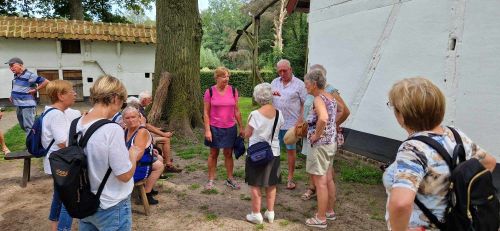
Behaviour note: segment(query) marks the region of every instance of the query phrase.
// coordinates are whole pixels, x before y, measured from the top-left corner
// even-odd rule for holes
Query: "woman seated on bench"
[[[138,161],[134,176],[134,181],[137,182],[146,179],[145,190],[149,204],[158,204],[158,200],[152,197],[158,193],[152,190],[156,182],[159,178],[164,169],[162,157],[153,153],[152,136],[148,130],[141,124],[141,115],[138,109],[129,105],[123,111],[123,121],[126,125],[125,136],[126,145],[129,150],[132,145],[138,147],[143,150],[137,157]]]

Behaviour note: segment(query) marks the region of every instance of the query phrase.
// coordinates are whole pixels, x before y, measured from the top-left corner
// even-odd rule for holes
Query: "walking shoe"
[[[177,173],[182,172],[182,169],[178,168],[173,165],[166,165],[164,171],[164,172]]]
[[[147,199],[149,204],[151,205],[155,205],[159,203],[159,201],[155,199],[151,193],[146,193]]]
[[[150,193],[154,196],[158,195],[159,192],[153,189],[152,189]]]
[[[257,224],[262,224],[263,222],[263,218],[260,212],[259,213],[255,213],[251,212],[251,213],[246,215],[246,220],[252,223]]]
[[[273,223],[274,221],[275,214],[274,211],[270,211],[266,210],[264,214],[264,216],[268,221],[269,223]]]
[[[240,188],[240,186],[234,179],[230,180],[232,179],[227,179],[225,183],[225,185],[229,187],[234,190],[239,190]]]

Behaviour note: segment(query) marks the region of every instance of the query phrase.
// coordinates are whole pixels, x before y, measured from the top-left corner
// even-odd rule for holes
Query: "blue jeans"
[[[72,222],[72,218],[68,213],[61,201],[59,195],[59,193],[54,189],[53,199],[52,202],[49,216],[49,220],[54,221],[58,221],[57,231],[71,231]]]
[[[117,230],[122,231],[127,231],[131,230],[132,220],[132,214],[131,210],[130,195],[128,198],[123,200],[116,205],[106,209],[98,208],[97,212],[91,216],[81,219],[79,223],[79,231],[113,231]]]
[[[34,124],[36,107],[17,107],[16,112],[17,118],[21,128],[22,129],[28,134]]]

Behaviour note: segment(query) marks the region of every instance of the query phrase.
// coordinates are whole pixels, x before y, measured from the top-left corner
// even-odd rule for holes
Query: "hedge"
[[[229,84],[237,88],[240,96],[251,97],[253,92],[252,80],[251,75],[252,75],[251,71],[230,70],[230,76]],[[207,88],[215,84],[215,81],[213,75],[214,71],[205,70],[201,70],[200,73],[201,90],[203,94]],[[264,81],[270,83],[278,75],[272,71],[261,71],[260,74]]]

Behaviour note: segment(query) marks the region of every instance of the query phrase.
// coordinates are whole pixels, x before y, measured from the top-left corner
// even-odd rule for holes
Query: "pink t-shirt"
[[[215,127],[222,128],[229,128],[234,126],[236,122],[235,115],[235,107],[238,100],[238,92],[235,88],[235,93],[233,97],[232,86],[228,86],[224,94],[222,95],[212,86],[212,96],[211,98],[208,88],[205,92],[204,97],[204,102],[210,103],[210,125]]]

